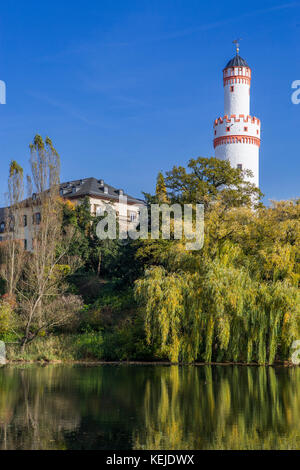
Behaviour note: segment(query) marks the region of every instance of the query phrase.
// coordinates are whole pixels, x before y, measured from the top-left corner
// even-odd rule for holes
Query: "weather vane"
[[[236,48],[236,53],[238,56],[239,52],[239,48],[240,44],[239,43],[241,39],[242,38],[237,38],[239,39],[236,39],[232,42],[235,44]]]

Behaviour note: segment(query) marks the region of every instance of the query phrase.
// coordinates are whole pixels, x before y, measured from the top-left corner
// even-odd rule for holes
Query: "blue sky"
[[[213,120],[223,114],[222,68],[234,54],[232,40],[241,36],[241,54],[252,68],[251,113],[262,120],[262,143],[260,151],[260,183],[267,200],[299,197],[300,165],[300,106],[291,103],[291,83],[300,78],[300,2],[258,1],[206,2],[198,0],[83,0],[70,1],[46,0],[8,0],[0,6],[0,79],[7,83],[7,105],[0,105],[0,168],[1,204],[6,186],[8,166],[11,159],[16,159],[27,171],[29,155],[28,144],[36,133],[51,137],[62,158],[62,181],[94,175],[138,197],[142,191],[153,192],[157,172],[170,169],[175,163],[185,165],[189,158],[200,156],[213,156]]]

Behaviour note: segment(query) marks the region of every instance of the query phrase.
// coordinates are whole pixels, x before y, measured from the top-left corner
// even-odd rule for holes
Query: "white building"
[[[250,169],[254,176],[247,179],[259,187],[259,158],[260,136],[260,119],[250,115],[250,98],[251,70],[247,63],[239,54],[239,48],[237,47],[236,55],[233,59],[229,61],[223,71],[224,99],[224,116],[215,120],[214,125],[214,139],[215,157],[224,160],[229,160],[232,167],[245,170]]]
[[[97,216],[103,215],[108,204],[115,210],[120,229],[124,231],[132,229],[138,224],[141,207],[145,207],[145,202],[127,194],[122,189],[118,189],[108,184],[101,179],[91,177],[62,183],[61,182],[59,191],[60,195],[63,199],[71,201],[75,206],[81,204],[87,197],[89,201],[92,215]],[[36,206],[32,205],[28,200],[24,200],[19,210],[20,212],[14,219],[20,223],[15,223],[13,230],[16,238],[23,241],[25,250],[33,250],[33,241],[38,227],[42,220],[42,213],[37,201]],[[10,237],[12,231],[9,226],[7,208],[0,208],[0,242],[5,240]],[[32,198],[38,197],[33,193]]]
[[[91,177],[79,180],[72,181],[60,184],[60,194],[63,198],[71,201],[75,204],[80,204],[86,196],[87,198],[88,196],[91,207],[91,211],[93,215],[98,216],[103,215],[107,204],[110,204],[115,210],[120,224],[125,223],[123,222],[133,223],[137,221],[139,214],[140,207],[145,205],[144,201],[131,196],[125,193],[123,189],[118,189],[104,182],[104,180]]]

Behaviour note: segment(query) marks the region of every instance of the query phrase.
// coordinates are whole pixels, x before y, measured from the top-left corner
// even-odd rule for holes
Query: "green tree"
[[[172,201],[187,203],[205,203],[206,205],[213,201],[221,200],[226,207],[250,206],[253,202],[257,206],[262,196],[261,191],[251,183],[245,180],[246,176],[251,176],[251,170],[241,170],[237,168],[232,168],[229,161],[215,158],[200,158],[190,160],[188,164],[187,169],[181,166],[174,166],[172,170],[167,172],[165,180]]]
[[[299,295],[300,263],[300,200],[275,203],[270,207],[264,207],[259,201],[261,194],[259,190],[244,181],[244,174],[239,169],[232,169],[227,162],[210,159],[198,159],[189,161],[188,169],[174,167],[172,171],[167,173],[166,184],[171,201],[182,203],[205,202],[205,232],[203,249],[188,252],[185,248],[185,240],[148,240],[141,242],[136,256],[143,260],[147,268],[145,275],[135,283],[135,294],[144,312],[147,340],[158,352],[173,361],[240,361],[272,364],[276,358],[287,360],[292,341],[300,335],[300,299]],[[256,199],[256,203],[253,211],[253,203]]]
[[[164,177],[162,173],[160,172],[159,172],[157,177],[156,190],[156,197],[159,203],[168,203],[169,200],[168,199],[166,186]]]

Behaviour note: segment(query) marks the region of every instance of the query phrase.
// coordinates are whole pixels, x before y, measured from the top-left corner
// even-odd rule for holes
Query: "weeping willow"
[[[173,362],[191,362],[199,360],[209,363],[215,361],[252,362],[273,364],[277,359],[288,360],[292,342],[300,337],[300,293],[299,289],[300,273],[300,203],[277,203],[273,208],[254,213],[248,210],[235,210],[225,216],[215,208],[206,218],[205,244],[201,253],[188,253],[180,250],[180,244],[170,245],[169,254],[173,260],[163,266],[150,266],[146,271],[144,277],[136,282],[135,295],[144,310],[147,341],[157,347],[157,352]]]
[[[209,267],[206,275],[202,277],[198,274],[178,273],[169,274],[161,267],[154,267],[148,270],[144,278],[138,281],[136,287],[136,297],[145,304],[145,322],[148,343],[157,343],[161,351],[173,362],[183,361],[190,362],[200,359],[206,362],[226,360],[265,363],[273,364],[278,349],[287,352],[293,340],[299,337],[300,315],[300,299],[298,290],[284,282],[278,281],[272,284],[253,282],[243,269],[224,268],[216,262]]]

